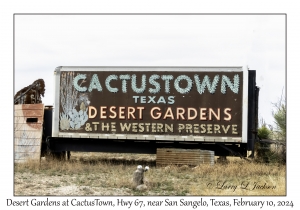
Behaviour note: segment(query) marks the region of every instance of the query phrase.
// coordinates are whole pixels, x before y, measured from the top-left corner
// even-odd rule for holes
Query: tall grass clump
[[[256,162],[250,162],[237,158],[229,157],[227,164],[216,163],[213,166],[208,164],[201,164],[197,166],[178,165],[156,166],[152,156],[146,157],[142,160],[139,154],[132,155],[114,154],[107,156],[107,154],[91,155],[84,153],[76,153],[67,161],[62,161],[54,159],[49,159],[43,160],[39,163],[30,161],[23,163],[15,164],[15,190],[17,195],[140,195],[149,195],[153,196],[170,195],[176,196],[195,195],[199,196],[206,195],[285,195],[285,165],[275,164],[268,164]],[[144,191],[137,190],[132,184],[133,173],[141,161],[146,161],[150,168],[145,174],[145,183],[148,189]],[[252,187],[255,183],[272,185],[277,187],[273,190],[259,190],[249,191],[238,188],[234,191],[229,189],[219,189],[217,186],[219,182],[233,185],[240,186],[242,182],[249,182]],[[132,159],[136,162],[128,162],[127,159]],[[116,157],[120,158],[116,162]]]

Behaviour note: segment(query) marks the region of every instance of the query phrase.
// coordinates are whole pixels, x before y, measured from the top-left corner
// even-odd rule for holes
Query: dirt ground
[[[217,195],[286,195],[286,170],[285,165],[268,165],[256,163],[251,163],[241,160],[237,161],[233,160],[225,164],[221,164],[217,163],[213,166],[208,165],[190,166],[177,166],[155,167],[155,157],[137,158],[129,155],[122,157],[114,158],[104,155],[97,156],[93,155],[80,153],[71,155],[71,161],[56,161],[42,160],[40,164],[27,163],[15,165],[14,176],[14,196],[27,196],[31,195],[42,196],[121,196],[148,195],[152,196],[167,195],[179,195],[183,196],[188,195],[210,195],[208,196]],[[150,169],[145,175],[147,189],[143,191],[138,190],[132,186],[132,181],[133,173],[136,169],[137,165],[149,165]],[[241,189],[241,183],[249,183],[249,190]],[[251,190],[256,183],[264,187],[259,189]]]
[[[55,195],[64,196],[68,195],[74,196],[97,195],[101,196],[101,195],[105,196],[110,195],[131,195],[132,189],[121,188],[115,187],[116,188],[110,187],[90,186],[78,185],[76,180],[79,177],[67,175],[57,176],[50,176],[44,177],[39,174],[27,173],[21,173],[17,172],[15,175],[15,183],[14,187],[15,196],[32,195]]]

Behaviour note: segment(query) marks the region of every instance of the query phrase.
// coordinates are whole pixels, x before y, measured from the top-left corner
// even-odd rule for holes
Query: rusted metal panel
[[[161,166],[166,165],[192,165],[207,164],[214,165],[214,151],[210,151],[197,149],[185,149],[165,148],[159,148],[157,149],[156,160],[156,164]]]
[[[24,104],[22,105],[14,105],[15,110],[14,115],[15,113],[14,120],[14,152],[15,162],[22,162],[28,160],[28,159],[39,160],[41,152],[41,141],[43,129],[43,122],[44,104]]]
[[[125,67],[61,67],[55,70],[55,105],[53,125],[53,136],[56,137],[71,133],[75,136],[87,134],[91,136],[99,134],[107,139],[116,134],[122,134],[131,139],[178,140],[182,135],[182,141],[240,142],[247,143],[247,74],[246,67]],[[168,136],[168,139],[159,136]],[[147,134],[151,137],[143,137]],[[232,140],[239,138],[239,141]],[[198,139],[194,137],[204,137]]]

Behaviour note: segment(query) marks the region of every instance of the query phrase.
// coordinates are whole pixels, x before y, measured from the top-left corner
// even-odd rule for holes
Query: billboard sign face
[[[247,95],[247,87],[245,83],[247,77],[242,67],[181,67],[131,67],[61,67],[59,74],[56,74],[56,83],[59,88],[56,92],[56,104],[59,108],[56,125],[56,129],[60,135],[79,135],[102,138],[123,138],[152,139],[206,141],[224,141],[241,142],[245,133],[247,107],[245,107],[245,99]]]

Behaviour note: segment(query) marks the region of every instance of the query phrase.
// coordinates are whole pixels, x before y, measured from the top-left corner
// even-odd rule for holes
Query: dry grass
[[[15,195],[113,195],[216,195],[286,195],[286,170],[285,165],[266,165],[262,164],[245,162],[244,160],[229,159],[229,162],[225,164],[218,163],[213,166],[205,165],[200,165],[196,167],[182,166],[177,166],[155,167],[155,155],[118,154],[98,153],[72,153],[70,161],[46,160],[42,160],[40,164],[35,162],[31,162],[15,164]],[[150,170],[145,173],[147,189],[146,191],[139,191],[134,188],[131,181],[133,173],[139,164],[150,166]],[[261,186],[270,186],[273,188],[265,189],[253,189],[256,183]]]

